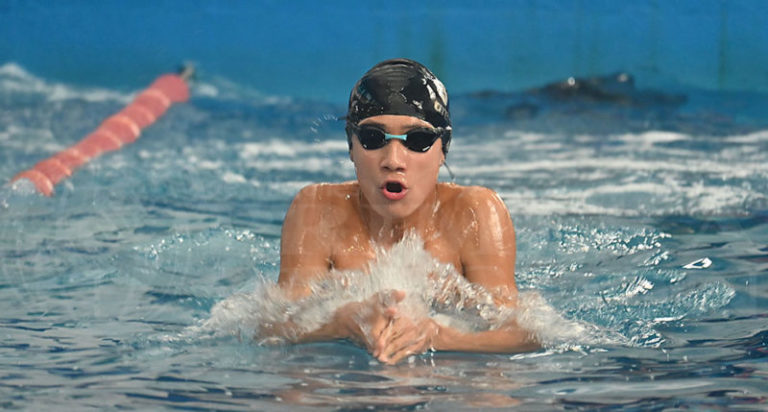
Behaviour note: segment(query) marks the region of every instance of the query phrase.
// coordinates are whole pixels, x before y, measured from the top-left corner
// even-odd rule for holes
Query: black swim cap
[[[447,154],[451,138],[451,125],[447,92],[441,81],[428,69],[416,61],[401,58],[383,61],[370,69],[355,85],[351,92],[346,121],[356,124],[368,117],[385,114],[413,116],[428,122],[434,127],[442,127],[448,129],[443,136],[443,152]]]

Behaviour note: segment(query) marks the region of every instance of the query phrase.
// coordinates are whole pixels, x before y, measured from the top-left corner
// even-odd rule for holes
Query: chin
[[[377,212],[383,217],[394,220],[401,220],[407,218],[412,215],[415,211],[417,207],[411,207],[408,205],[401,204],[397,204],[389,205],[383,205],[378,208]]]

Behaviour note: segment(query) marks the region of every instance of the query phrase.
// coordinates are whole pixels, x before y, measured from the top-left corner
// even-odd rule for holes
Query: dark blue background
[[[364,1],[202,1],[198,0],[132,1],[32,1],[0,0],[0,64],[14,62],[37,75],[63,82],[133,89],[187,60],[198,64],[202,78],[219,76],[267,93],[343,102],[353,81],[376,61],[397,56],[416,58],[434,69],[453,93],[485,89],[518,90],[575,75],[597,75],[625,69],[635,75],[641,85],[663,86],[680,85],[715,90],[768,92],[768,2],[761,0],[726,1],[712,0],[682,0],[670,2],[658,0],[618,1],[603,0],[481,1],[368,2]]]

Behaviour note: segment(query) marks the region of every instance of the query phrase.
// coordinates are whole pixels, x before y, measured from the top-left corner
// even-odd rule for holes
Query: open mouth
[[[382,186],[381,190],[384,196],[390,200],[399,200],[405,197],[408,190],[402,183],[395,181],[388,181]]]
[[[403,187],[401,183],[397,182],[387,182],[385,186],[385,190],[392,193],[398,193],[402,192],[404,188]]]

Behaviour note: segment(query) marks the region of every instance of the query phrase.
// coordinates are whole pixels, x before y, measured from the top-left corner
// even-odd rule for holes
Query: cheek
[[[351,157],[356,175],[360,179],[365,179],[371,175],[372,166],[376,162],[364,153],[351,153]]]
[[[413,181],[420,189],[419,191],[425,194],[433,190],[438,180],[438,175],[440,164],[434,158],[431,161],[423,163],[417,166],[417,174],[412,175]]]
[[[419,173],[423,179],[428,181],[437,180],[439,169],[442,163],[442,153],[440,156],[430,157],[429,159],[425,159],[418,167]]]

